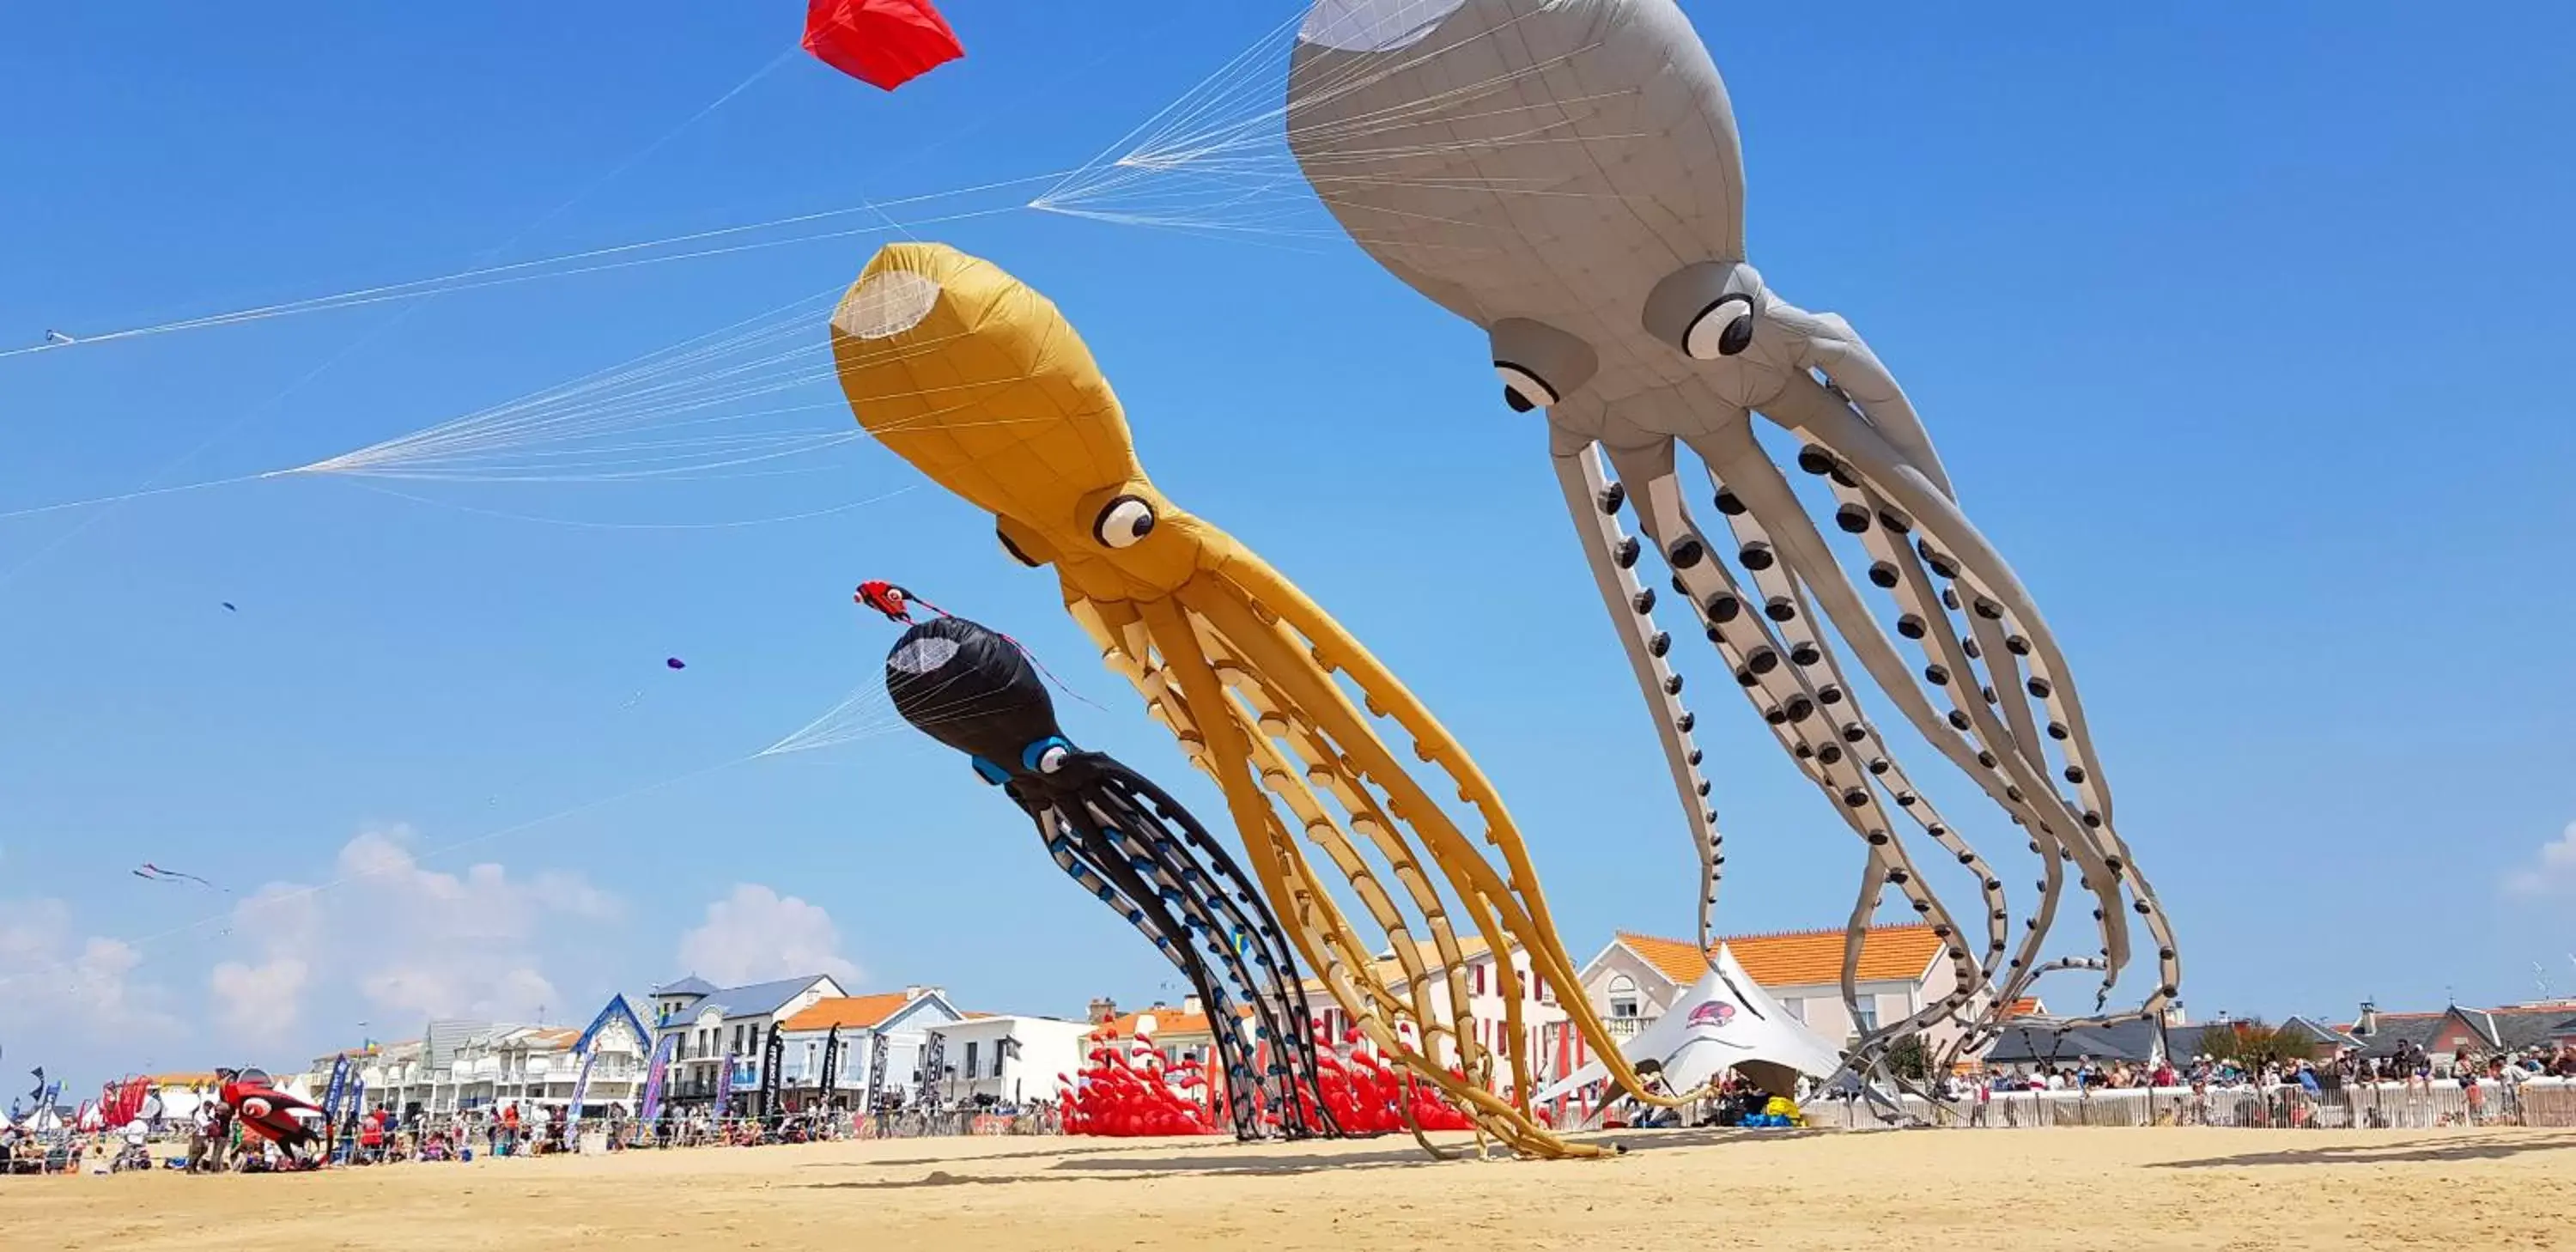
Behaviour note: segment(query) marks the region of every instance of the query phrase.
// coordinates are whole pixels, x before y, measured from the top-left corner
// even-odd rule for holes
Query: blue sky
[[[2512,1000],[2576,986],[2576,665],[2566,646],[2572,431],[2552,364],[2565,357],[2576,171],[2546,155],[2576,101],[2576,14],[2545,5],[2471,24],[2401,4],[2097,13],[2013,3],[1964,17],[1875,2],[1815,11],[1693,3],[1745,130],[1754,259],[1790,299],[1850,317],[1913,393],[1974,516],[2037,593],[2074,661],[2134,846],[2181,928],[2194,1011],[2303,1012]],[[1222,811],[1063,619],[1052,584],[998,555],[988,521],[932,488],[800,523],[732,525],[866,500],[920,480],[881,450],[854,445],[809,475],[493,485],[275,479],[0,522],[0,1039],[9,1062],[93,1071],[300,1059],[448,1011],[581,1017],[614,989],[795,960],[875,986],[938,981],[975,1008],[1073,1012],[1093,993],[1145,1000],[1172,981],[1143,943],[1061,880],[1018,816],[953,761],[905,735],[744,762],[872,676],[890,635],[848,603],[857,580],[890,576],[1024,639],[1109,712],[1068,708],[1075,732]],[[1107,147],[1295,8],[1243,2],[1140,18],[1134,6],[952,0],[971,58],[888,96],[792,55],[693,125],[672,129],[793,47],[795,4],[341,5],[283,1],[219,14],[194,5],[49,6],[13,15],[1,69],[0,346],[271,303],[523,260],[1066,170]],[[1060,302],[1112,374],[1158,481],[1299,580],[1408,679],[1504,788],[1578,958],[1619,928],[1686,933],[1691,858],[1651,735],[1555,501],[1536,422],[1501,409],[1478,335],[1393,282],[1347,244],[1188,235],[1017,211],[920,229],[1001,262]],[[513,398],[848,280],[879,240],[856,236],[0,360],[0,511],[297,466]],[[1731,851],[1725,930],[1837,925],[1858,851],[1741,705],[1698,698]],[[135,879],[142,861],[205,875],[236,895]]]

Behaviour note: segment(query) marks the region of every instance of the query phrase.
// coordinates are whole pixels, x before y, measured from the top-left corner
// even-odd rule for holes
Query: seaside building
[[[353,1078],[364,1083],[363,1107],[387,1107],[402,1115],[441,1116],[511,1103],[540,1107],[569,1107],[587,1064],[591,1082],[582,1092],[584,1109],[597,1114],[613,1107],[631,1111],[638,1106],[652,1036],[625,996],[617,995],[602,1007],[585,1029],[450,1021],[431,1022],[420,1040],[373,1044],[316,1058],[295,1084],[317,1103],[326,1096],[333,1069],[344,1054],[351,1061]]]
[[[1112,1000],[1095,1000],[1092,1007],[1093,1020],[1084,1026],[1081,1059],[1087,1059],[1092,1036],[1103,1031],[1114,1036],[1120,1049],[1132,1049],[1138,1034],[1150,1034],[1154,1051],[1162,1056],[1167,1065],[1194,1058],[1203,1062],[1213,1060],[1214,1026],[1199,997],[1192,993],[1178,1007],[1160,1002],[1132,1012],[1120,1012]],[[1240,1014],[1250,1016],[1249,1007],[1237,1009]],[[1320,994],[1319,985],[1311,989]]]
[[[2367,1001],[2354,1021],[2341,1027],[2342,1034],[2359,1045],[2363,1055],[2373,1059],[2393,1058],[2402,1047],[2422,1050],[2436,1067],[2447,1070],[2464,1055],[2479,1056],[2576,1046],[2576,1000],[2553,1000],[2483,1009],[2451,1005],[2438,1012],[2382,1012]]]
[[[783,1045],[780,1087],[783,1105],[794,1111],[826,1106],[855,1111],[864,1105],[873,1080],[880,1092],[900,1092],[907,1103],[917,1097],[930,1052],[940,1051],[943,1071],[956,1067],[958,1058],[934,1035],[964,1019],[938,987],[915,985],[896,992],[817,998],[780,1022],[777,1028]],[[750,1074],[737,1073],[736,1090],[742,1090],[746,1076],[757,1087],[757,1055]],[[823,1081],[827,1066],[832,1079],[827,1090]]]
[[[1846,1009],[1840,984],[1847,936],[1842,928],[1722,937],[1718,942],[1731,950],[1748,975],[1808,1029],[1838,1044],[1880,1024],[1902,1019],[1949,995],[1957,984],[1941,944],[1928,925],[1874,926],[1864,933],[1856,975],[1858,1016]],[[1620,931],[1581,971],[1582,990],[1615,1037],[1626,1038],[1644,1029],[1708,970],[1697,943]],[[1927,1043],[1937,1047],[1958,1036],[1958,1027],[1945,1022],[1927,1031]]]
[[[782,1022],[822,1000],[846,997],[846,991],[832,977],[820,974],[723,989],[693,976],[653,989],[654,1040],[676,1036],[678,1041],[665,1080],[665,1099],[680,1107],[713,1102],[728,1062],[734,1069],[733,1087],[741,1091],[757,1088],[757,1066],[770,1035]]]
[[[1463,984],[1477,1042],[1488,1051],[1498,1051],[1510,1026],[1499,959],[1482,936],[1462,935],[1457,938],[1459,957],[1455,981],[1434,943],[1422,940],[1414,945],[1416,959],[1428,983],[1426,994],[1436,1018],[1446,1021],[1451,1012],[1453,982]],[[1554,1075],[1577,1061],[1559,1062],[1566,1045],[1568,1016],[1558,1000],[1559,988],[1532,974],[1526,952],[1516,947],[1509,953],[1516,976],[1521,1030],[1540,1077]],[[1301,986],[1310,1015],[1338,1042],[1351,1024],[1320,979],[1309,978]],[[1404,966],[1390,948],[1377,953],[1373,973],[1380,985],[1399,997],[1410,997],[1412,988]],[[1455,1064],[1455,1049],[1444,1036],[1433,1040],[1431,1058],[1442,1066]],[[1508,1074],[1498,1067],[1494,1083],[1508,1087]]]
[[[1083,1065],[1092,1028],[1088,1023],[1026,1014],[969,1013],[962,1020],[942,1028],[945,1058],[955,1072],[947,1090],[953,1103],[1016,1105],[1031,1099],[1053,1099],[1061,1077],[1075,1074]]]

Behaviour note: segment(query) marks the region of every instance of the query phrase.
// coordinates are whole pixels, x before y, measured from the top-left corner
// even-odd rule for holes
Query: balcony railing
[[[1609,1035],[1614,1038],[1621,1039],[1632,1037],[1647,1028],[1657,1019],[1653,1017],[1610,1017],[1602,1020]]]

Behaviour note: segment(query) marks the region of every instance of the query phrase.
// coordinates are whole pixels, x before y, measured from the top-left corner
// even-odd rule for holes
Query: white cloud
[[[2536,864],[2514,870],[2505,879],[2504,888],[2508,894],[2527,897],[2542,897],[2563,894],[2576,894],[2576,822],[2570,822],[2557,839],[2541,846]]]
[[[217,1021],[246,1042],[273,1043],[290,1036],[313,994],[346,986],[362,995],[372,1020],[411,1021],[451,1017],[524,1022],[557,1011],[576,1011],[542,970],[546,953],[578,928],[618,920],[621,902],[577,873],[550,871],[519,879],[497,864],[478,864],[455,873],[425,867],[410,847],[412,831],[400,826],[363,831],[342,847],[335,860],[338,880],[320,887],[273,883],[237,904],[231,921],[235,943],[252,951],[214,966],[207,983]]]
[[[219,962],[209,973],[209,987],[215,999],[216,1022],[241,1039],[264,1044],[278,1042],[297,1024],[302,997],[313,971],[305,961],[291,956],[278,956],[254,965],[233,961]]]
[[[131,977],[143,954],[127,941],[99,936],[79,937],[71,907],[61,900],[47,898],[0,902],[0,1032],[18,1036],[31,1030],[93,1042],[169,1032],[179,1024],[166,1010],[163,988]]]
[[[820,973],[832,975],[847,987],[859,977],[859,967],[840,954],[840,934],[826,909],[793,896],[782,897],[768,886],[740,884],[725,898],[708,904],[704,924],[683,934],[678,951],[682,968],[694,975],[725,986]]]

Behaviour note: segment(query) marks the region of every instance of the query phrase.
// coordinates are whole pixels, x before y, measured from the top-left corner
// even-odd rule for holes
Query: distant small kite
[[[665,662],[667,668],[677,671],[687,668],[686,663],[679,657],[668,657]]]
[[[197,875],[164,869],[147,861],[131,872],[136,877],[155,882],[191,882],[211,890],[218,889],[213,883]]]
[[[228,602],[221,602],[221,607],[230,612],[238,612],[237,606],[234,603]]]
[[[78,342],[75,338],[57,330],[48,329],[45,333],[45,343],[50,346],[61,346],[68,345]]]

